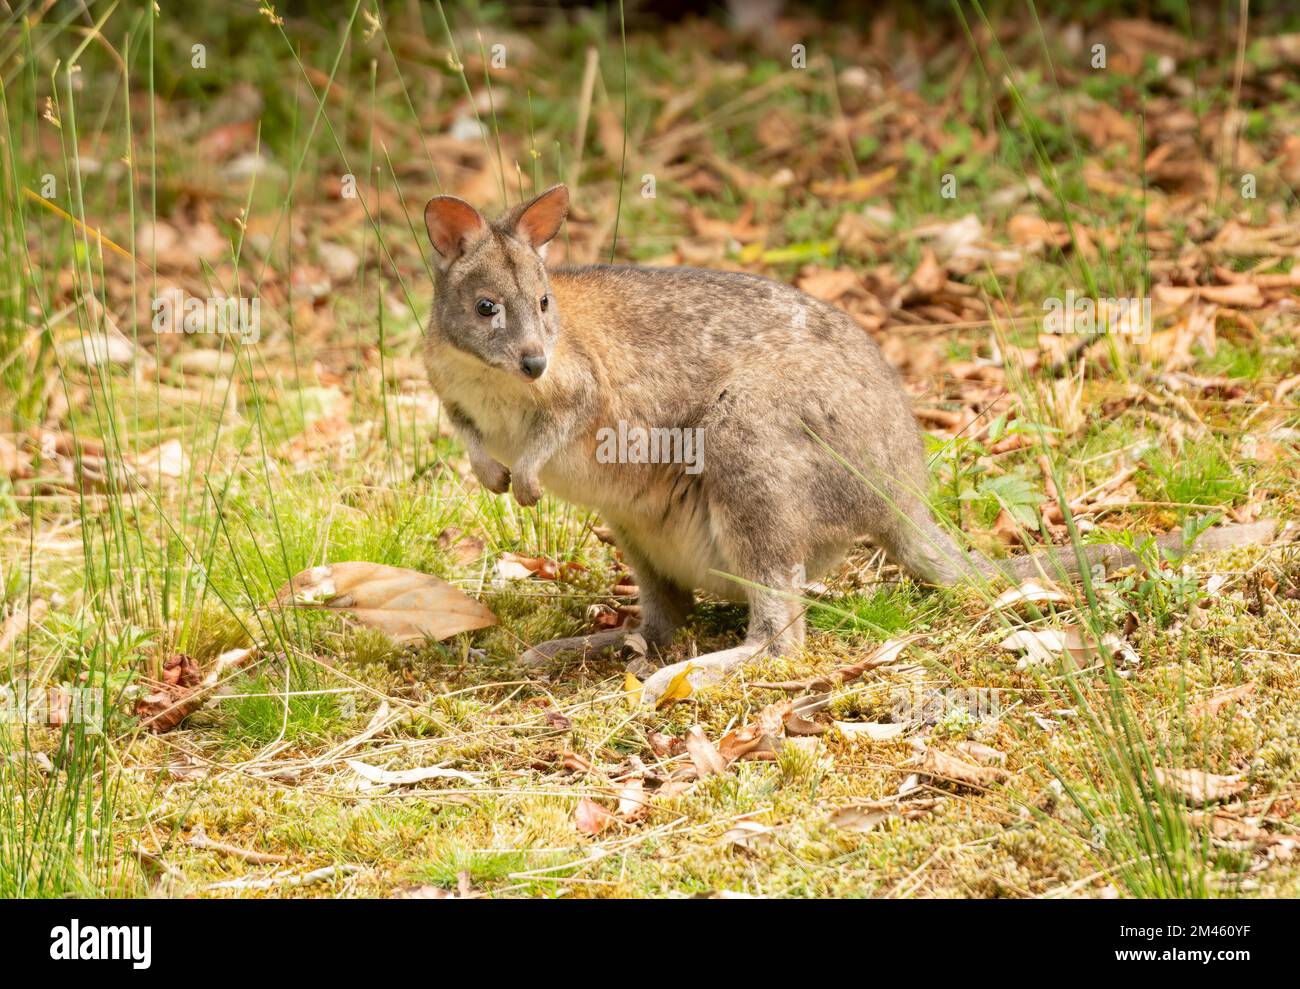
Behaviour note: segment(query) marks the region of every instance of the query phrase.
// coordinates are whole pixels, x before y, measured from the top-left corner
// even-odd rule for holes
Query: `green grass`
[[[1294,835],[1300,608],[1285,592],[1300,576],[1296,557],[1248,550],[1196,565],[1191,577],[1148,567],[1092,586],[1074,602],[1016,618],[990,612],[988,588],[942,593],[897,580],[860,547],[811,609],[808,647],[662,713],[629,709],[617,658],[574,659],[541,674],[517,664],[522,646],[586,628],[590,607],[616,605],[617,553],[594,537],[598,516],[548,498],[533,510],[479,490],[434,405],[418,359],[428,292],[420,204],[478,172],[475,200],[494,209],[561,178],[580,190],[565,248],[601,259],[660,261],[691,233],[686,207],[733,222],[750,203],[766,238],[717,260],[794,281],[807,263],[908,276],[924,253],[911,229],[975,212],[994,242],[1019,206],[991,198],[1034,174],[1048,190],[1042,218],[1118,237],[1095,257],[1052,247],[1006,277],[978,269],[964,278],[992,304],[1031,314],[1070,288],[1108,297],[1150,288],[1139,200],[1094,191],[1086,171],[1127,167],[1117,147],[1092,147],[1066,109],[1075,87],[1097,100],[1176,99],[1150,66],[1138,80],[1066,72],[1055,34],[1025,21],[1005,50],[968,49],[956,26],[906,106],[845,85],[844,70],[861,63],[862,40],[846,27],[802,73],[789,70],[787,53],[747,41],[725,53],[620,26],[615,9],[515,28],[502,8],[424,5],[392,10],[348,2],[337,25],[272,19],[233,5],[188,18],[92,2],[104,44],[67,22],[14,23],[0,46],[0,430],[33,459],[30,476],[0,477],[0,618],[38,598],[53,602],[48,619],[0,657],[10,677],[101,686],[109,703],[105,733],[0,724],[0,896],[146,895],[155,876],[136,857],[137,844],[181,870],[187,893],[254,868],[185,843],[198,825],[227,844],[287,854],[291,868],[360,864],[357,892],[380,896],[420,882],[455,889],[460,873],[489,895],[680,895],[730,889],[785,896],[1018,896],[1115,890],[1132,896],[1295,895],[1297,869],[1229,848],[1152,779],[1157,765],[1245,774],[1255,800],[1275,799],[1273,834]],[[1237,440],[1297,423],[1292,406],[1271,402],[1271,388],[1300,365],[1293,321],[1280,320],[1193,354],[1192,374],[1240,382],[1244,402],[1184,392],[1191,415],[1164,402],[1166,382],[1137,353],[1101,346],[1082,377],[1080,428],[1042,397],[1047,373],[1005,368],[1021,416],[984,434],[931,437],[937,510],[986,548],[1002,508],[1039,539],[1043,451],[1071,496],[1105,481],[1140,452],[1136,505],[1095,518],[1102,539],[1266,500],[1266,514],[1295,515],[1297,477],[1284,458],[1253,474]],[[614,854],[595,856],[572,824],[579,794],[611,802],[630,756],[653,762],[646,733],[682,734],[696,723],[714,740],[781,696],[751,683],[811,676],[860,659],[871,643],[918,629],[927,636],[909,655],[927,688],[1000,690],[1002,713],[984,721],[955,714],[923,728],[940,748],[975,740],[1006,751],[1012,780],[982,793],[927,782],[936,810],[859,835],[832,826],[831,808],[892,795],[912,771],[907,740],[863,745],[830,730],[812,752],[789,745],[775,762],[748,762],[654,807],[647,822],[601,839]],[[437,644],[402,649],[333,615],[268,609],[274,591],[300,569],[359,559],[436,573],[485,600],[501,625]],[[208,221],[229,245],[179,277],[193,293],[257,292],[264,305],[260,344],[233,348],[229,376],[185,365],[211,338],[156,339],[143,315],[159,285],[136,238],[148,223]],[[174,650],[207,665],[221,652],[257,643],[263,660],[164,740],[138,731],[133,706]],[[1121,632],[1132,612],[1143,666],[1022,670],[998,643],[1011,629],[1053,621]],[[262,101],[257,146],[278,166],[251,180],[226,178],[201,143],[256,92]],[[389,769],[441,765],[484,775],[487,787],[365,791],[345,763],[352,756]],[[94,334],[92,296],[155,363],[84,369],[71,353]],[[1036,345],[1035,326],[952,330],[933,343],[948,366]],[[704,600],[674,646],[678,658],[735,643],[745,611]],[[899,681],[882,671],[834,692],[829,710],[843,721],[887,718]],[[868,266],[836,241],[839,219],[869,206],[889,206],[895,218]],[[321,240],[358,254],[358,275],[313,303],[285,286],[318,278]],[[1217,722],[1182,717],[1193,701],[1250,679],[1259,685],[1250,717]],[[582,564],[566,581],[496,581],[494,565],[505,551]],[[896,167],[898,179],[864,202],[827,200],[809,186]],[[130,463],[175,438],[190,458],[183,476],[136,484]],[[1296,128],[1294,105],[1250,106],[1248,137],[1268,148]],[[741,817],[774,827],[775,841],[758,854],[728,846],[725,833]],[[430,149],[457,117],[482,120],[487,137],[451,155]],[[51,204],[141,257],[137,265],[31,196],[48,173],[58,181]],[[587,132],[575,142],[586,46],[601,56]],[[1207,205],[1199,227],[1266,215],[1260,202]],[[510,73],[485,72],[476,34],[506,38]],[[795,126],[795,147],[773,152],[762,123],[780,114]],[[824,127],[840,106],[859,131],[848,154]],[[399,717],[380,735],[344,752],[384,704]],[[82,442],[81,458],[42,450],[41,428]],[[463,558],[440,537],[456,529],[483,542],[482,557]],[[210,44],[203,72],[182,58],[199,28]],[[1017,431],[1035,439],[1030,449],[995,455],[989,447]],[[1261,175],[1262,199],[1296,210],[1273,175]],[[1220,595],[1201,592],[1210,569],[1234,576]],[[342,175],[357,177],[361,200],[337,198]],[[1166,425],[1175,414],[1192,431],[1178,448]],[[1227,88],[1203,94],[1197,113],[1223,106]],[[565,769],[566,752],[594,763],[593,775]],[[645,171],[656,173],[657,198],[637,195]],[[799,174],[791,186],[769,181],[785,163]],[[688,78],[691,100],[661,123]],[[947,173],[958,178],[957,200],[938,195]],[[1170,211],[1180,244],[1192,218]],[[973,28],[985,12],[960,5]]]
[[[1184,509],[1191,507],[1231,507],[1239,503],[1246,494],[1248,484],[1237,469],[1213,446],[1194,446],[1176,456],[1162,451],[1153,454],[1145,461],[1149,472],[1140,476],[1138,486],[1140,493],[1154,501],[1168,502]]]
[[[286,689],[265,677],[250,677],[233,683],[234,697],[224,702],[228,709],[224,712],[225,730],[232,738],[258,744],[268,744],[282,738],[297,744],[308,744],[322,741],[341,728],[345,721],[338,698],[334,695],[314,692],[309,683],[297,682],[291,676]]]
[[[819,630],[852,636],[865,635],[880,639],[924,624],[937,605],[933,595],[923,595],[917,587],[910,583],[903,583],[868,594],[856,594],[837,599],[832,603],[812,606],[807,614],[810,626]]]

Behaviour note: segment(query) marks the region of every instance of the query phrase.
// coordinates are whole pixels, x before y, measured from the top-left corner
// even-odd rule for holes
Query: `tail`
[[[989,575],[1003,575],[1017,583],[1036,576],[1077,579],[1083,567],[1091,571],[1099,565],[1103,567],[1105,573],[1139,564],[1142,558],[1130,547],[1108,544],[1091,544],[1075,548],[1065,547],[1036,551],[1024,556],[995,561],[982,559],[980,569]],[[1214,552],[1242,546],[1267,544],[1273,540],[1277,530],[1277,520],[1268,519],[1249,523],[1218,526],[1201,533],[1191,546],[1186,545],[1184,532],[1180,529],[1154,537],[1155,546],[1162,552],[1196,551],[1201,552]]]
[[[1050,548],[1007,559],[993,560],[975,552],[967,552],[944,530],[927,513],[912,520],[911,538],[900,539],[897,529],[886,543],[886,549],[903,568],[920,580],[947,587],[969,580],[1004,578],[1016,583],[1035,577],[1057,580],[1076,580],[1084,568],[1090,572],[1100,565],[1106,573],[1142,563],[1139,554],[1128,547],[1110,544]],[[1209,553],[1241,546],[1268,544],[1277,532],[1277,520],[1268,519],[1250,523],[1219,526],[1200,533],[1193,546],[1187,547],[1185,533],[1180,529],[1153,538],[1158,550],[1176,552],[1193,549]]]

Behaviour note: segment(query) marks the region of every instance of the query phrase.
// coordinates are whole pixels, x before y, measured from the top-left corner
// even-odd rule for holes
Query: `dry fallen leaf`
[[[457,563],[466,564],[474,562],[482,556],[485,550],[485,545],[482,540],[474,536],[465,534],[459,527],[450,526],[441,532],[437,539],[437,545],[441,548],[450,552],[452,557]]]
[[[172,439],[154,449],[141,454],[135,458],[134,465],[140,477],[146,481],[155,480],[160,476],[165,478],[178,479],[184,477],[190,469],[190,461],[179,439]]]
[[[944,803],[944,797],[935,797],[907,800],[893,798],[866,801],[840,808],[833,812],[830,819],[832,826],[851,832],[865,833],[873,830],[890,817],[898,817],[905,821],[914,821],[929,815]]]
[[[853,740],[860,738],[865,738],[874,741],[887,741],[901,737],[907,726],[901,723],[848,722],[834,721],[834,725],[846,739]]]
[[[624,823],[633,823],[642,819],[647,815],[649,808],[649,801],[644,788],[644,779],[640,774],[629,779],[625,782],[618,795],[618,816]]]
[[[561,731],[569,731],[572,727],[572,721],[553,707],[548,707],[544,713],[547,725],[552,728]]]
[[[1255,682],[1249,682],[1215,694],[1203,701],[1188,708],[1186,713],[1188,718],[1209,717],[1217,715],[1222,708],[1231,704],[1239,704],[1253,694],[1256,686]]]
[[[912,291],[912,299],[929,298],[942,290],[946,282],[946,274],[938,262],[933,250],[927,247],[923,252],[921,260],[909,279],[908,284]]]
[[[943,264],[948,273],[955,275],[968,275],[977,271],[990,270],[999,275],[1010,275],[1023,264],[1023,256],[1020,250],[995,244],[987,238],[983,225],[975,214],[970,213],[955,221],[941,221],[912,229],[910,235],[922,240],[928,239],[932,242],[936,256]],[[951,292],[954,283],[948,282],[946,290]]]
[[[847,293],[861,289],[861,279],[857,273],[848,269],[827,269],[809,265],[800,276],[797,282],[798,288],[809,295],[830,303],[834,303]]]
[[[1169,769],[1154,767],[1155,781],[1162,787],[1179,795],[1192,804],[1202,804],[1225,800],[1243,791],[1249,784],[1238,776],[1218,775],[1195,769]]]
[[[144,357],[130,338],[124,335],[113,318],[98,299],[88,295],[84,300],[88,329],[59,343],[57,349],[63,358],[89,368],[96,368],[108,365],[131,365],[139,360],[143,365]]]
[[[816,736],[826,733],[828,726],[824,723],[813,720],[811,716],[826,709],[830,702],[830,692],[801,697],[794,701],[784,719],[784,728],[787,736]]]
[[[198,685],[201,681],[197,662],[191,657],[185,654],[173,654],[164,661],[162,672],[162,683],[169,687],[193,687]]]
[[[832,826],[849,832],[864,833],[872,831],[894,814],[892,802],[872,802],[867,804],[842,807],[833,812],[830,819]]]
[[[762,710],[754,723],[731,731],[719,743],[718,750],[727,765],[741,758],[761,753],[771,756],[775,756],[776,744],[774,740],[783,737],[785,719],[792,713],[793,703],[787,700],[769,705]]]
[[[652,751],[657,757],[664,758],[680,755],[685,751],[685,746],[680,738],[653,731],[647,733],[647,741]]]
[[[772,844],[774,828],[754,821],[742,820],[737,822],[722,835],[721,842],[726,845],[737,848],[748,850]]]
[[[1009,774],[1001,768],[975,765],[931,747],[927,747],[920,767],[921,771],[935,778],[976,787],[983,787],[1007,778]]]
[[[49,610],[48,604],[44,599],[36,598],[31,603],[30,609],[20,606],[0,624],[0,654],[4,653],[30,630],[34,630],[44,619]]]
[[[726,772],[728,762],[705,734],[699,725],[692,727],[687,734],[685,742],[686,749],[697,772],[701,778]]]
[[[1044,586],[1034,579],[1030,579],[1002,593],[993,603],[992,608],[996,610],[1024,603],[1066,602],[1070,599],[1054,585]]]
[[[588,759],[575,753],[566,751],[561,754],[561,762],[564,767],[572,772],[583,773],[590,773],[594,771],[594,766]]]
[[[597,836],[618,823],[616,818],[611,812],[591,798],[583,796],[579,799],[574,815],[575,828],[582,833],[592,836]]]
[[[230,650],[218,656],[209,673],[200,679],[195,661],[184,654],[172,654],[164,664],[162,681],[157,683],[157,689],[136,701],[135,713],[141,718],[140,726],[157,733],[172,729],[199,707],[205,697],[222,682],[227,675],[243,667],[259,654],[258,647]]]
[[[31,467],[29,458],[6,436],[0,435],[0,478],[15,478],[28,476]]]
[[[512,554],[506,554],[496,563],[496,573],[498,578],[504,580],[522,580],[529,579],[536,571],[516,559],[508,559]]]
[[[1185,317],[1171,328],[1154,333],[1142,346],[1143,355],[1154,363],[1161,363],[1166,373],[1189,367],[1196,362],[1192,350],[1199,346],[1207,356],[1213,356],[1217,351],[1216,306],[1208,303],[1198,303],[1189,310]]]
[[[396,642],[420,641],[426,637],[441,640],[458,633],[482,628],[495,624],[497,619],[491,611],[450,584],[434,576],[407,569],[360,561],[330,564],[303,571],[276,592],[276,600],[279,604],[344,611],[366,626],[380,630]]]
[[[386,771],[357,760],[346,760],[347,766],[371,784],[400,786],[412,785],[432,779],[454,779],[474,785],[482,784],[481,776],[457,770],[438,767],[420,767],[406,770]]]
[[[958,751],[980,765],[1005,767],[1007,758],[1006,753],[979,742],[968,740],[957,743]]]
[[[1099,657],[1097,641],[1080,626],[1073,625],[1062,628],[1020,629],[1010,634],[1000,644],[1004,650],[1026,653],[1017,664],[1017,669],[1025,669],[1054,661],[1067,652],[1073,660],[1090,663]],[[1105,633],[1100,643],[1118,658],[1132,665],[1140,661],[1138,655],[1128,643],[1114,633]]]
[[[690,778],[673,778],[662,784],[654,793],[655,800],[659,801],[670,800],[687,792],[695,786],[697,780]]]
[[[752,224],[755,206],[751,202],[745,207],[734,221],[711,217],[696,207],[690,207],[688,217],[693,233],[703,239],[725,243],[733,239],[741,243],[751,243],[763,240],[766,232],[766,226]]]
[[[1208,302],[1228,307],[1257,308],[1263,306],[1266,301],[1258,286],[1252,283],[1243,282],[1230,285],[1202,286],[1198,289],[1199,296]]]
[[[558,579],[560,567],[555,561],[545,557],[530,557],[510,552],[502,553],[497,565],[497,575],[504,579],[526,579],[533,576],[548,580]]]
[[[1278,383],[1274,389],[1273,396],[1273,401],[1280,403],[1293,391],[1300,388],[1300,373],[1289,377]]]

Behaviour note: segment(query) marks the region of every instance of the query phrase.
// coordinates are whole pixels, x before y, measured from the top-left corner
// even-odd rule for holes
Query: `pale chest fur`
[[[557,454],[540,473],[545,490],[562,500],[596,509],[620,535],[620,545],[632,544],[660,573],[682,586],[708,590],[722,597],[744,600],[743,589],[733,582],[710,573],[711,569],[727,570],[713,534],[707,498],[698,490],[683,495],[681,466],[599,462],[592,443],[576,443]]]
[[[489,452],[500,463],[509,467],[516,461],[525,446],[534,410],[525,386],[519,387],[499,373],[449,346],[431,346],[426,351],[425,358],[431,382],[442,404],[456,407],[470,418],[480,433]]]
[[[744,599],[741,587],[708,571],[725,568],[710,525],[707,498],[698,490],[683,498],[681,465],[604,462],[597,456],[597,442],[591,430],[579,428],[576,435],[550,458],[539,473],[544,491],[563,501],[598,510],[607,521],[625,534],[658,571],[683,586],[709,590],[725,598]],[[528,445],[529,432],[537,420],[536,395],[525,382],[516,383],[447,347],[430,348],[426,356],[431,380],[442,402],[453,404],[473,421],[490,456],[512,469]]]

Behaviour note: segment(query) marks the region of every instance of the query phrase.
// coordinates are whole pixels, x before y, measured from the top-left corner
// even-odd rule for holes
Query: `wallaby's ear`
[[[514,225],[514,233],[544,256],[546,246],[556,235],[568,212],[569,206],[569,195],[566,185],[557,185],[542,193],[522,208]]]
[[[425,223],[432,245],[440,256],[444,269],[462,255],[487,229],[486,222],[480,213],[463,200],[450,196],[437,196],[430,200],[425,209]]]

